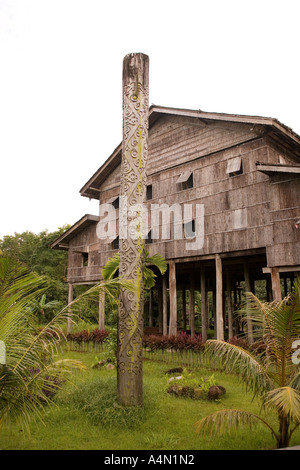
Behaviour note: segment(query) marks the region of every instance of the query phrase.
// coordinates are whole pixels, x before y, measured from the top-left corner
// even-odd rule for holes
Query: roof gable
[[[166,168],[175,162],[166,162],[154,156],[155,151],[154,132],[166,122],[181,122],[181,126],[186,125],[189,129],[191,137],[195,139],[195,145],[198,145],[197,154],[197,158],[221,149],[216,146],[212,148],[208,135],[208,129],[213,129],[221,135],[223,131],[223,149],[231,142],[236,145],[266,132],[276,141],[289,147],[300,159],[300,137],[289,128],[281,123],[276,119],[256,116],[248,116],[219,113],[210,113],[199,110],[190,110],[156,106],[152,105],[149,110],[149,138],[152,138],[149,143],[149,154],[151,151],[151,160],[148,167],[149,172],[157,171],[162,163]],[[80,190],[81,195],[86,197],[99,199],[99,188],[108,177],[121,164],[122,150],[122,144],[121,142],[111,155]],[[180,152],[178,142],[180,139],[177,133],[177,142],[174,149]],[[180,128],[174,124],[174,132],[178,133]],[[177,156],[176,164],[180,164],[180,155]],[[158,135],[158,138],[157,143],[165,137]],[[202,133],[202,137],[206,135],[206,140],[200,137]],[[182,133],[188,130],[182,128]]]
[[[52,249],[60,249],[64,250],[69,248],[69,243],[74,237],[80,233],[85,229],[90,226],[95,224],[99,221],[99,217],[94,215],[86,214],[78,221],[72,226],[68,229],[50,245]]]

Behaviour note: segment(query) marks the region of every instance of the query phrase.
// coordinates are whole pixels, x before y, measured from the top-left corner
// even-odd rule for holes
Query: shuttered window
[[[242,158],[240,156],[238,157],[233,158],[229,160],[228,160],[226,173],[230,175],[228,176],[236,176],[242,174],[243,172]]]
[[[193,173],[190,171],[186,171],[180,175],[176,182],[178,190],[183,190],[193,188]]]

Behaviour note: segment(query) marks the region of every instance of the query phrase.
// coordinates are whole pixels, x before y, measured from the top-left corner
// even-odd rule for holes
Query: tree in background
[[[47,278],[47,293],[46,291],[47,304],[52,307],[45,309],[44,315],[41,319],[43,323],[49,321],[57,311],[59,311],[67,302],[67,287],[66,283],[67,267],[67,252],[62,250],[52,250],[50,247],[51,243],[61,235],[70,226],[66,225],[53,232],[43,231],[37,235],[28,231],[5,236],[0,241],[0,251],[5,256],[22,263],[28,267],[29,271],[34,272]],[[37,302],[43,302],[42,298]]]

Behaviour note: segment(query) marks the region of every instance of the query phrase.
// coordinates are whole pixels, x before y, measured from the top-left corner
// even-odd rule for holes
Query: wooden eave
[[[122,153],[122,142],[114,151],[111,155],[105,162],[94,174],[82,188],[81,187],[80,194],[83,196],[88,197],[92,199],[99,199],[99,189],[101,185],[112,171],[116,169],[120,165],[121,161]]]
[[[287,148],[300,158],[300,136],[290,128],[281,123],[276,119],[268,117],[251,116],[210,112],[205,112],[201,110],[192,110],[176,108],[172,108],[153,105],[149,108],[149,129],[164,115],[170,115],[194,118],[202,120],[207,123],[214,121],[220,121],[232,123],[238,123],[252,125],[254,132],[260,128],[270,136],[269,137]],[[80,195],[91,198],[99,199],[100,186],[110,173],[120,165],[122,156],[122,144],[121,142],[111,155],[106,161],[94,174],[82,188],[80,191]]]
[[[72,238],[77,235],[86,228],[93,224],[97,223],[99,221],[99,217],[91,214],[86,214],[78,221],[72,226],[68,229],[58,238],[51,244],[51,248],[54,249],[69,250],[69,243]]]
[[[257,170],[269,175],[284,174],[296,174],[300,175],[300,165],[296,165],[276,164],[265,164],[257,162],[256,165]]]

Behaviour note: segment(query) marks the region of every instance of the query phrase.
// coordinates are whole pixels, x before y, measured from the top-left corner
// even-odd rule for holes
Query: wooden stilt
[[[272,295],[271,280],[269,274],[268,274],[266,278],[266,294],[267,302],[271,302],[272,300]]]
[[[217,327],[216,310],[216,286],[215,283],[212,287],[212,311],[214,330],[214,338],[217,338]]]
[[[285,273],[283,274],[284,278],[284,296],[286,297],[288,294],[287,277],[287,274]]]
[[[158,331],[161,335],[163,332],[163,295],[162,282],[162,278],[158,285]]]
[[[226,272],[226,284],[227,302],[228,322],[228,338],[230,339],[234,336],[233,327],[233,315],[232,302],[231,283],[231,282],[229,270],[227,267]]]
[[[280,280],[280,276],[278,268],[274,267],[272,267],[271,270],[271,280],[272,288],[273,300],[281,301],[282,300],[281,287]]]
[[[182,313],[183,325],[183,329],[185,332],[187,327],[186,316],[186,288],[185,283],[183,283],[182,294]]]
[[[167,293],[167,282],[166,275],[163,275],[162,280],[162,293],[163,313],[163,335],[167,335],[168,327],[168,312]]]
[[[204,343],[207,339],[208,316],[207,303],[207,294],[206,287],[205,272],[203,267],[201,270],[201,314],[202,334],[202,340]]]
[[[105,293],[100,293],[99,296],[99,330],[104,330],[105,328]]]
[[[251,292],[251,282],[250,277],[249,268],[247,263],[244,263],[244,275],[246,288],[246,292]],[[254,339],[253,338],[253,331],[252,322],[251,318],[247,315],[247,331],[248,339],[250,343],[253,343]]]
[[[149,294],[149,327],[153,327],[153,291],[154,290],[150,289]]]
[[[190,287],[189,306],[190,328],[191,333],[191,337],[194,337],[195,335],[195,306],[194,281],[194,277],[192,273],[190,276]]]
[[[217,337],[218,340],[224,340],[224,331],[223,310],[223,285],[222,266],[222,262],[221,258],[219,254],[215,255],[216,273],[216,315]]]

